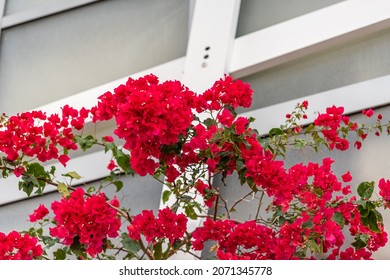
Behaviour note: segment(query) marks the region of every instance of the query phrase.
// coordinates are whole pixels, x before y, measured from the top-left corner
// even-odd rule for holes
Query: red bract
[[[390,180],[386,180],[383,178],[381,179],[380,180],[378,186],[380,190],[380,193],[379,191],[380,196],[384,198],[389,204],[390,200]]]
[[[296,188],[291,184],[291,180],[289,175],[284,168],[284,163],[278,160],[274,160],[273,155],[268,151],[263,150],[263,149],[257,140],[255,135],[243,139],[247,143],[240,146],[241,155],[244,160],[246,169],[246,177],[253,179],[258,188],[263,188],[270,197],[272,197],[275,204],[281,206],[285,212],[289,207],[289,203],[292,201],[294,193],[296,192]]]
[[[343,251],[344,252],[339,252],[339,249],[336,249],[329,255],[327,259],[330,260],[340,259],[341,260],[372,260],[371,255],[372,257],[372,253],[363,248],[359,249],[352,248],[348,248]]]
[[[35,222],[44,218],[49,212],[49,210],[42,204],[40,204],[37,209],[34,210],[33,214],[29,215],[29,218],[30,222]]]
[[[238,117],[234,122],[233,124],[235,128],[236,132],[236,134],[241,135],[247,130],[247,127],[249,123],[248,119],[244,117]]]
[[[218,120],[221,124],[227,126],[225,127],[230,127],[232,125],[234,118],[231,112],[227,109],[223,109],[219,115],[217,117]]]
[[[343,116],[344,108],[340,107],[333,106],[326,109],[326,113],[317,115],[319,116],[314,120],[314,125],[321,127],[321,131],[329,145],[329,147],[332,151],[335,148],[342,151],[349,149],[349,141],[339,136],[339,129],[341,126],[341,122],[349,122],[349,118]],[[351,123],[347,123],[352,127],[354,125]]]
[[[374,110],[370,108],[371,109],[366,109],[362,110],[362,113],[368,117],[370,118],[371,117],[374,115]]]
[[[212,207],[213,203],[216,199],[216,195],[215,193],[209,185],[204,182],[200,180],[198,180],[195,185],[196,190],[203,196],[205,204],[208,207]]]
[[[143,210],[141,214],[134,216],[130,226],[127,227],[130,238],[137,240],[141,239],[141,235],[145,236],[147,242],[158,242],[159,239],[163,239],[167,238],[170,244],[172,244],[177,240],[181,239],[184,235],[186,231],[187,227],[187,217],[183,214],[177,214],[173,212],[167,207],[158,211],[158,215],[159,216],[155,217],[152,210]]]
[[[41,245],[37,244],[37,238],[31,236],[27,233],[23,235],[15,231],[11,231],[8,235],[4,233],[0,232],[0,260],[29,260],[40,257],[43,253],[43,249],[42,249]]]
[[[24,156],[32,158],[36,157],[39,161],[44,162],[54,159],[58,159],[64,166],[69,158],[60,152],[59,148],[67,150],[76,150],[77,147],[74,141],[73,129],[78,130],[83,129],[85,121],[89,114],[89,110],[83,108],[79,111],[67,105],[62,110],[62,116],[55,114],[48,117],[41,111],[37,111],[27,112],[10,117],[0,132],[0,151],[5,153],[9,161],[15,161]],[[21,175],[18,171],[14,174]]]
[[[204,92],[199,98],[197,102],[198,102],[197,111],[200,112],[207,110],[218,110],[223,107],[228,106],[235,108],[240,106],[245,108],[249,108],[252,102],[252,96],[253,92],[249,85],[239,80],[234,81],[231,76],[226,76],[215,83],[212,87]]]
[[[79,188],[70,194],[69,198],[64,198],[60,201],[56,201],[52,203],[51,207],[55,215],[56,226],[49,229],[52,236],[60,238],[65,245],[72,245],[76,240],[85,247],[87,253],[93,257],[102,251],[105,240],[110,237],[113,238],[118,236],[118,231],[121,224],[120,220],[117,216],[117,211],[112,208],[107,202],[105,196],[101,194],[85,198],[83,189]],[[113,199],[110,203],[115,205],[119,205],[117,200]]]
[[[131,164],[134,170],[140,175],[153,174],[158,165],[158,160],[161,155],[161,150],[162,146],[168,146],[177,143],[181,137],[186,135],[189,127],[194,119],[192,113],[192,109],[194,105],[195,94],[189,90],[177,81],[168,81],[160,84],[157,77],[153,75],[149,75],[136,80],[130,78],[125,85],[121,85],[115,89],[114,94],[107,93],[100,97],[100,102],[96,107],[92,108],[93,118],[94,121],[100,121],[115,118],[117,125],[115,133],[118,137],[125,140],[124,147],[131,151]]]
[[[345,182],[350,182],[352,179],[352,177],[349,171],[343,175],[342,176],[342,180]]]
[[[247,221],[243,223],[238,223],[232,220],[214,221],[208,218],[204,223],[202,227],[199,227],[193,232],[192,237],[193,238],[192,245],[195,250],[203,250],[205,241],[212,240],[217,242],[217,256],[221,259],[273,259],[275,254],[274,252],[275,244],[275,233],[269,228],[265,226],[257,224],[253,221]]]
[[[113,160],[110,160],[109,164],[107,165],[107,169],[112,170],[116,168],[117,166]]]

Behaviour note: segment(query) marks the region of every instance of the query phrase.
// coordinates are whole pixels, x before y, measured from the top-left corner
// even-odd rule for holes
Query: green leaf
[[[50,236],[41,236],[41,238],[45,245],[49,248],[55,245],[56,245],[58,240],[53,238]]]
[[[249,117],[248,120],[249,123],[251,123],[255,121],[256,119],[253,117]]]
[[[28,197],[30,197],[32,192],[34,188],[34,185],[32,183],[24,181],[20,181],[18,184],[19,186],[19,190],[21,190],[26,193]]]
[[[49,173],[52,175],[54,175],[56,170],[56,167],[55,166],[51,166],[51,169]]]
[[[362,218],[367,218],[370,212],[370,210],[361,205],[358,205],[358,210]]]
[[[319,245],[313,240],[308,240],[307,242],[307,246],[308,246],[311,252],[315,253],[320,254],[322,253],[322,249],[320,245]]]
[[[104,145],[105,149],[105,153],[107,153],[108,151],[112,151],[117,148],[116,147],[115,143],[111,142],[105,142]]]
[[[158,242],[153,246],[154,252],[154,256],[155,260],[161,260],[162,258],[162,242],[160,242],[162,241]]]
[[[204,124],[205,124],[207,128],[209,128],[216,123],[215,122],[212,118],[208,118],[204,120]]]
[[[59,249],[53,253],[55,261],[56,260],[65,260],[66,258],[66,252],[65,250],[60,248],[61,249]]]
[[[381,232],[380,228],[378,226],[379,219],[378,218],[378,214],[381,215],[376,210],[372,210],[367,217],[368,225],[371,231],[379,233]]]
[[[139,250],[140,252],[141,248],[139,242],[132,239],[131,239],[127,233],[123,232],[121,235],[121,242],[124,248],[129,251],[133,253],[135,255]]]
[[[79,242],[79,237],[77,236],[73,238],[73,242],[71,246],[70,247],[71,252],[77,256],[81,256],[85,255],[84,249],[83,245]]]
[[[187,217],[193,220],[196,220],[198,217],[197,213],[195,211],[193,206],[189,205],[188,205],[184,207],[185,213]]]
[[[305,133],[306,134],[310,133],[315,127],[315,125],[313,124],[311,124],[306,128]]]
[[[236,168],[237,172],[241,172],[239,171],[244,170],[246,169],[246,166],[243,160],[244,159],[239,159],[237,160],[236,161]]]
[[[44,168],[41,164],[37,163],[34,163],[27,165],[27,173],[33,174],[36,175],[46,175],[46,172]]]
[[[75,138],[75,140],[79,145],[82,150],[85,151],[92,147],[93,145],[97,143],[97,140],[94,136],[90,135],[83,137],[76,135]]]
[[[360,234],[360,233],[356,236],[355,237],[355,243],[354,241],[351,245],[357,249],[357,250],[362,248],[366,247],[369,239],[369,236],[365,234]]]
[[[343,227],[345,224],[345,220],[343,215],[339,212],[334,212],[332,219],[334,221],[340,226]]]
[[[268,132],[270,133],[268,133],[270,137],[271,137],[284,134],[284,132],[279,128],[273,128]]]
[[[163,204],[164,204],[168,201],[170,196],[172,193],[170,190],[166,190],[163,192],[162,199]]]
[[[63,183],[59,182],[61,183],[58,183],[57,188],[58,192],[62,194],[65,197],[69,197],[70,195],[70,193],[67,185]]]
[[[7,178],[9,173],[8,170],[9,169],[4,168],[2,171],[2,176],[3,178]]]
[[[193,199],[193,197],[189,195],[183,195],[180,197],[181,201],[186,202],[187,202],[187,203],[192,201]]]
[[[114,184],[116,187],[116,192],[118,192],[122,189],[124,184],[123,183],[122,181],[113,181],[112,184]]]
[[[115,149],[114,152],[114,156],[118,165],[122,168],[122,170],[126,173],[134,174],[134,172],[130,164],[130,156],[126,154],[121,150],[119,149]]]
[[[359,195],[361,198],[366,200],[370,199],[373,193],[374,189],[375,182],[363,182],[359,184],[357,191]]]
[[[69,172],[61,175],[63,175],[63,176],[72,178],[73,179],[81,179],[82,177],[76,172]]]

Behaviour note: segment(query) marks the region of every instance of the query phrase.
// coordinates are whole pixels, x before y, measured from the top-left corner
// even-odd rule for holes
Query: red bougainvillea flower
[[[107,92],[99,98],[99,104],[91,109],[93,116],[93,121],[100,121],[115,118],[117,124],[117,128],[114,133],[120,138],[125,140],[124,148],[128,149],[131,153],[131,164],[133,168],[139,175],[154,174],[155,170],[159,165],[158,161],[161,155],[161,150],[162,146],[168,146],[177,143],[181,136],[185,136],[189,127],[194,119],[192,110],[195,100],[195,94],[187,88],[177,81],[168,81],[160,84],[157,77],[153,75],[148,75],[136,80],[130,78],[125,85],[121,85],[115,89],[113,93]]]
[[[61,154],[58,158],[58,161],[64,166],[66,167],[67,162],[70,160],[69,156],[65,154],[62,155]]]
[[[339,136],[339,130],[342,120],[345,124],[345,122],[349,122],[349,118],[342,115],[344,112],[344,107],[339,107],[333,106],[326,109],[326,113],[320,114],[318,116],[314,121],[314,125],[321,127],[322,133],[327,141],[331,150],[335,148],[342,151],[349,149],[349,141]],[[353,125],[351,122],[351,126]]]
[[[54,237],[60,238],[65,245],[72,245],[76,239],[86,248],[86,252],[93,257],[102,251],[104,242],[109,237],[113,238],[118,236],[118,231],[121,224],[116,211],[107,202],[104,194],[95,195],[85,198],[83,189],[79,188],[70,194],[70,198],[64,198],[60,201],[56,201],[52,203],[51,207],[55,215],[54,219],[58,225],[50,229],[50,234]],[[109,203],[114,206],[119,206],[119,202],[115,198]]]
[[[13,171],[15,176],[18,177],[19,177],[26,171],[24,166],[17,166],[19,167],[15,167],[14,171]]]
[[[227,109],[223,109],[220,114],[218,114],[217,118],[218,120],[221,124],[227,126],[225,127],[230,127],[232,125],[234,118],[231,112]]]
[[[350,182],[352,179],[352,177],[349,171],[343,175],[342,174],[342,178],[343,182]]]
[[[212,207],[213,203],[216,199],[217,196],[216,196],[215,192],[213,192],[211,187],[207,184],[201,180],[198,180],[195,185],[196,190],[203,196],[205,204],[208,207]]]
[[[206,110],[219,110],[223,107],[227,106],[231,107],[236,108],[240,106],[245,108],[249,108],[252,102],[253,91],[248,84],[242,81],[238,80],[233,80],[233,78],[229,76],[225,76],[225,77],[215,82],[211,88],[207,90],[201,95],[199,97],[197,101],[198,105],[196,108],[198,112],[202,112]]]
[[[152,210],[143,210],[141,214],[134,216],[131,225],[127,227],[129,235],[129,237],[135,240],[139,240],[141,238],[141,234],[145,236],[147,242],[155,242],[159,239],[169,238],[168,239],[171,245],[177,240],[181,239],[184,235],[186,231],[187,227],[187,217],[183,214],[177,214],[173,212],[167,207],[158,211],[158,215],[159,216],[155,217]]]
[[[380,180],[378,186],[380,191],[379,194],[386,202],[387,200],[387,205],[389,208],[390,204],[390,180],[386,180],[383,178],[381,179]]]
[[[15,231],[11,231],[8,235],[4,233],[0,232],[0,260],[29,260],[34,259],[39,257],[43,254],[43,250],[41,246],[36,242],[38,242],[37,238],[31,236],[27,233],[23,235]]]
[[[49,210],[42,204],[41,204],[34,210],[33,214],[29,215],[29,218],[30,222],[35,222],[44,218],[49,212]]]
[[[114,142],[114,138],[111,136],[104,136],[103,139],[105,142],[110,142],[108,143]]]
[[[374,110],[370,108],[371,109],[363,109],[362,112],[363,114],[370,118],[371,117],[374,115]]]
[[[117,167],[116,162],[115,164],[114,160],[110,160],[109,164],[107,165],[107,169],[111,170],[111,171]]]
[[[255,221],[247,221],[243,223],[238,223],[231,220],[215,221],[211,219],[207,218],[203,225],[195,230],[192,235],[192,245],[195,250],[203,250],[205,241],[212,240],[217,241],[217,250],[216,254],[219,259],[273,259],[275,256],[275,233],[268,227],[255,223]]]
[[[89,114],[89,110],[84,108],[77,110],[67,105],[62,108],[61,114],[55,114],[48,116],[41,111],[26,112],[9,117],[4,123],[0,132],[0,151],[5,153],[8,161],[15,161],[25,156],[32,158],[36,157],[39,161],[44,162],[54,159],[58,159],[60,163],[65,166],[69,158],[65,154],[60,155],[62,150],[76,150],[77,146],[75,142],[73,131],[82,129]],[[20,175],[19,170],[15,170],[15,175]]]

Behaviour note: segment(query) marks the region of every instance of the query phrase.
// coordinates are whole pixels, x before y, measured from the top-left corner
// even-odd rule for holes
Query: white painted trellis
[[[194,91],[201,92],[211,86],[213,82],[226,74],[239,78],[315,53],[320,50],[325,50],[338,44],[347,42],[390,27],[390,0],[348,0],[251,33],[241,37],[235,38],[240,5],[240,0],[190,0],[190,32],[186,56],[145,70],[130,76],[135,78],[150,73],[156,74],[162,81],[172,79],[180,80]],[[390,95],[387,90],[390,86],[390,75],[389,75],[308,96],[306,99],[315,106],[310,107],[308,122],[313,120],[315,112],[320,111],[332,104],[346,104],[344,113],[353,113],[367,107],[375,107],[390,103]],[[10,15],[4,15],[5,0],[0,0],[0,37],[2,30],[50,15],[96,2],[100,0],[68,0],[57,3],[46,4],[34,9]],[[63,105],[68,104],[76,108],[95,106],[97,97],[107,90],[111,90],[119,84],[127,81],[126,77],[37,108],[50,113],[58,112]],[[94,181],[106,175],[108,170],[98,162],[107,162],[109,155],[100,152],[79,155],[69,162],[67,169],[77,170],[84,177],[79,183]],[[254,124],[261,133],[265,133],[271,128],[281,123],[284,113],[290,111],[298,100],[293,100],[246,113],[262,121]],[[25,196],[14,187],[17,183],[18,179],[12,176],[2,180],[2,185],[7,187],[0,188],[0,205],[23,199]],[[58,173],[65,170],[57,164]],[[375,88],[376,95],[369,94]],[[274,117],[268,118],[271,112]]]

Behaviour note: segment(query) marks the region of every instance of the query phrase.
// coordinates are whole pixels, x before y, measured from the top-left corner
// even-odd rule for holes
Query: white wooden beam
[[[253,117],[256,119],[252,126],[256,128],[260,134],[264,135],[268,133],[270,129],[278,127],[285,122],[285,115],[292,112],[296,104],[306,100],[309,102],[309,108],[307,112],[308,119],[302,120],[301,124],[306,125],[312,123],[319,113],[325,112],[326,108],[334,105],[344,107],[344,114],[348,115],[359,112],[364,109],[379,107],[385,105],[390,104],[390,95],[389,91],[390,85],[390,75],[369,80],[338,88],[312,95],[277,104],[259,109],[254,110],[241,114],[242,116]]]
[[[240,37],[235,40],[232,58],[229,67],[229,73],[237,78],[249,75],[260,71],[330,47],[353,39],[358,38],[379,30],[390,27],[390,1],[386,0],[348,0],[313,12]],[[261,10],[258,15],[261,16]]]
[[[72,9],[85,5],[103,0],[65,0],[61,2],[51,2],[35,7],[37,8],[29,9],[24,11],[9,15],[5,16],[3,19],[2,29],[7,28],[41,18]]]
[[[240,4],[240,0],[196,0],[194,7],[188,44],[184,70],[182,81],[191,89],[195,91],[200,92],[210,87],[215,81],[223,76],[227,71],[227,62],[230,58],[236,31]]]
[[[5,9],[5,0],[0,0],[0,39],[1,37],[1,33],[3,22],[4,13]]]

